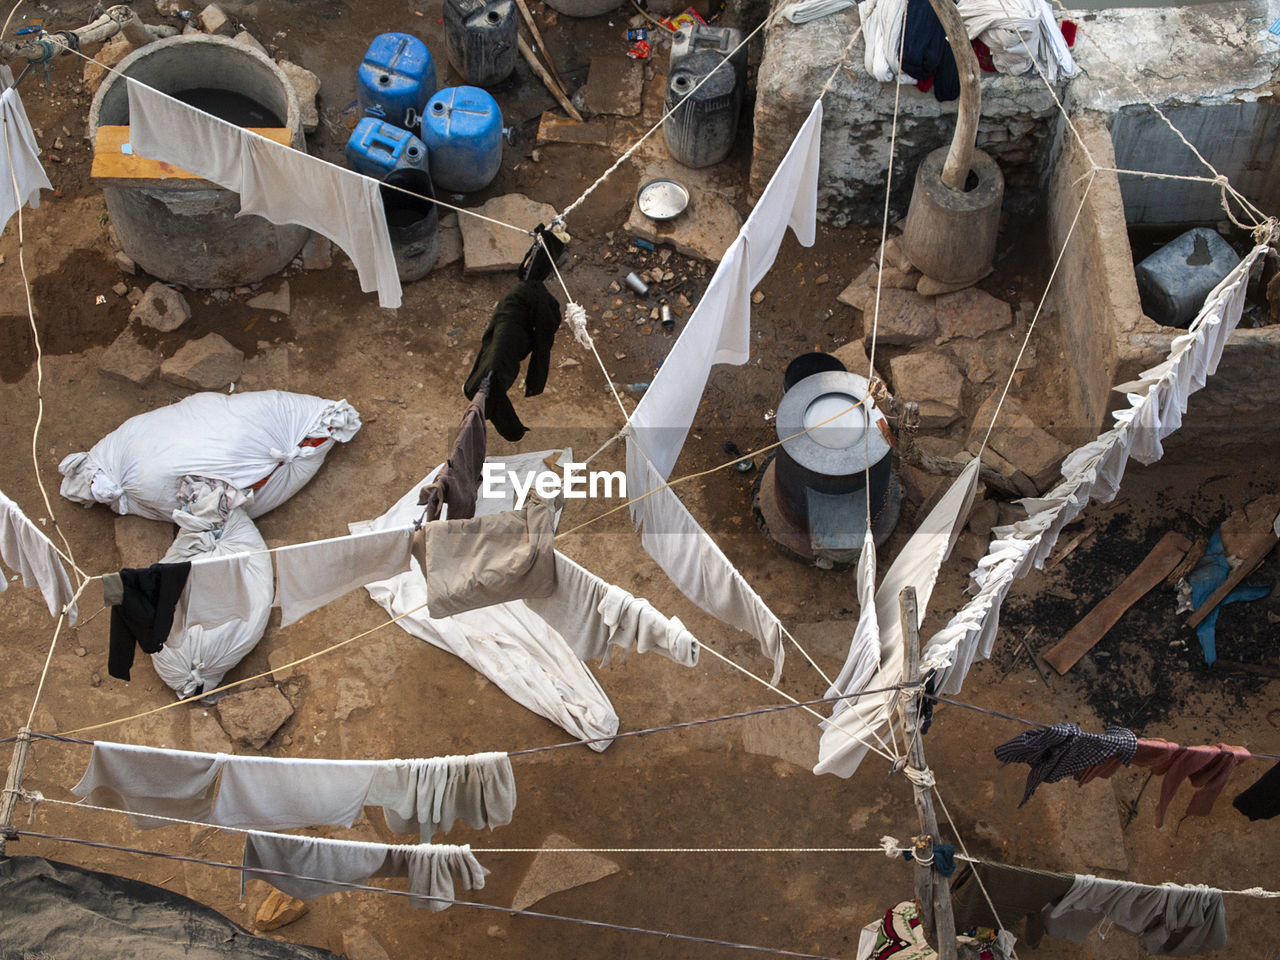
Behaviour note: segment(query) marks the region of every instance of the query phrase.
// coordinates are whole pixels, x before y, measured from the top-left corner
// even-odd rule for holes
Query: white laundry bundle
[[[273,589],[272,563],[264,539],[243,509],[236,507],[223,517],[219,510],[173,511],[173,519],[182,530],[160,563],[191,562],[191,569],[169,633],[162,648],[151,656],[157,674],[181,699],[218,687],[227,672],[240,662],[260,641],[269,619]]]
[[[86,452],[70,454],[60,464],[62,497],[88,506],[102,502],[116,512],[167,521],[178,506],[181,479],[190,476],[220,480],[252,496],[244,508],[249,517],[258,517],[289,499],[317,473],[335,442],[347,442],[360,428],[359,414],[344,400],[334,401],[307,395],[272,390],[236,394],[196,393],[179,402],[132,417]]]
[[[38,586],[44,596],[50,615],[57,618],[76,593],[55,546],[24,513],[16,503],[0,492],[0,558],[5,566],[21,575],[23,587]],[[68,625],[75,625],[78,614],[74,605],[67,610]],[[0,570],[0,593],[8,589],[8,580]]]
[[[1040,73],[1050,82],[1075,76],[1078,70],[1047,0],[956,0],[970,40],[979,39],[990,49],[993,63],[999,73],[1018,75],[1030,73],[1038,80]]]

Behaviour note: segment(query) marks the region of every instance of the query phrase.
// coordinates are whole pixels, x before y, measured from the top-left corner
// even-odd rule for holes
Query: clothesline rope
[[[253,867],[164,852],[26,830],[11,830],[14,838],[27,837],[82,845],[96,848],[231,870],[264,878],[277,877],[321,883],[350,890],[377,893],[449,905],[499,912],[504,914],[560,921],[601,929],[660,937],[664,939],[698,943],[809,960],[839,960],[833,957],[657,930],[471,901],[466,901],[366,884],[295,874],[259,867]]]

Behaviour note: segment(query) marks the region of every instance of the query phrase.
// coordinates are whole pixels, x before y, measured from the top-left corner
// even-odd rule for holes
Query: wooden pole
[[[929,0],[931,6],[941,22],[952,50],[958,70],[961,92],[958,106],[956,127],[941,177],[944,184],[954,190],[963,191],[971,167],[981,109],[981,95],[979,83],[979,67],[957,6],[952,0]]]
[[[0,857],[4,857],[7,841],[5,828],[11,826],[18,801],[21,784],[31,740],[30,729],[25,727],[19,730],[5,784],[3,795],[0,795]]]
[[[936,948],[939,960],[957,960],[957,938],[948,880],[933,870],[933,844],[939,833],[930,788],[913,781],[914,800],[923,836],[916,838],[914,847],[916,896],[921,905],[926,937]],[[916,593],[914,587],[905,587],[898,596],[904,643],[904,681],[916,685],[920,680],[918,617]],[[908,770],[927,771],[922,740],[919,734],[919,708],[921,700],[921,687],[908,688],[904,709],[905,713],[904,727],[908,743]]]
[[[535,44],[540,49],[556,85],[562,94],[568,96],[567,89],[556,68],[550,52],[525,1],[526,0],[516,0],[517,6],[525,22],[529,28]]]
[[[556,85],[552,77],[537,59],[525,40],[522,36],[517,35],[517,41],[519,50],[527,62],[570,117],[577,122],[583,122],[583,117],[574,107],[567,97]]]

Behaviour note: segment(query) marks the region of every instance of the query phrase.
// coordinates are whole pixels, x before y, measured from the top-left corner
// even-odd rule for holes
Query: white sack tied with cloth
[[[191,569],[165,645],[151,657],[156,673],[181,699],[218,687],[227,672],[239,663],[261,640],[269,618],[274,588],[272,562],[266,543],[248,515],[239,506],[223,511],[229,500],[220,487],[202,482],[183,486],[187,507],[173,511],[172,519],[182,529],[160,563],[191,562]]]
[[[167,522],[178,507],[179,482],[187,476],[222,481],[252,497],[243,508],[249,517],[258,517],[289,499],[317,473],[335,443],[349,441],[361,427],[359,415],[345,400],[334,401],[308,395],[273,390],[233,394],[197,393],[173,404],[132,417],[85,452],[68,455],[58,466],[64,478],[60,495],[87,507],[102,502],[119,514],[131,514]]]

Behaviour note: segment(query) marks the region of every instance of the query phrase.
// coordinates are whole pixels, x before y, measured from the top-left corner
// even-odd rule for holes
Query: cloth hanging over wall
[[[509,757],[504,753],[483,753],[466,756],[450,756],[420,760],[390,761],[376,772],[365,803],[382,807],[388,826],[397,833],[419,832],[424,843],[438,831],[449,832],[459,818],[475,829],[492,828],[510,824],[516,801],[516,785]]]
[[[428,600],[427,582],[415,557],[407,574],[365,585],[372,599],[387,611],[407,633],[462,658],[520,704],[555,723],[577,738],[606,738],[592,747],[602,751],[618,727],[618,718],[602,688],[562,636],[519,601],[471,611],[444,619],[432,619],[422,607]],[[355,532],[402,526],[416,518],[422,509],[417,505],[418,488],[435,480],[438,467],[377,519],[348,525]],[[558,458],[561,464],[573,458],[571,450],[537,452],[485,460],[517,475],[522,485],[533,475],[545,470],[543,458]],[[479,499],[477,517],[512,509],[515,495],[508,484],[502,497]]]
[[[53,188],[38,158],[40,153],[34,133],[16,88],[10,87],[0,94],[0,126],[4,139],[0,153],[0,230],[4,229],[11,217],[24,203],[34,209],[39,207],[39,190]]]
[[[878,689],[902,683],[904,664],[903,637],[899,593],[908,586],[915,588],[918,616],[922,622],[942,563],[947,558],[967,519],[978,479],[979,463],[977,457],[967,465],[915,531],[891,565],[874,597],[879,634],[879,668],[869,683]],[[852,775],[882,728],[892,721],[892,690],[857,699],[842,713],[823,722],[815,774],[830,773],[847,778]]]
[[[1078,875],[1065,897],[1045,915],[1045,928],[1048,935],[1081,943],[1103,918],[1138,937],[1139,945],[1151,955],[1187,956],[1214,951],[1227,944],[1225,908],[1221,891],[1202,885],[1181,885],[1170,883],[1153,886],[1103,879],[1090,875]]]
[[[398,309],[403,298],[377,181],[275,142],[199,110],[131,78],[126,78],[129,102],[130,140],[133,151],[141,156],[166,162],[240,194],[241,215],[254,214],[277,224],[300,224],[330,239],[346,253],[356,268],[363,292],[378,291],[380,306]]]
[[[474,516],[487,444],[485,425],[486,405],[492,376],[486,376],[466,408],[448,457],[435,481],[419,491],[419,505],[427,506],[423,521],[434,521],[441,517],[443,507],[448,506],[448,518],[453,520],[468,519]]]
[[[128,681],[137,647],[150,654],[157,653],[162,647],[172,628],[177,607],[185,586],[190,568],[190,562],[154,564],[144,569],[124,569],[119,572],[120,598],[111,608],[108,660],[108,674],[115,678]]]
[[[555,588],[554,527],[558,504],[529,495],[523,508],[461,520],[440,520],[424,525],[428,610],[433,620],[525,597],[547,597]]]
[[[1074,76],[1078,72],[1062,30],[1055,21],[1053,12],[1047,0],[957,0],[957,5],[970,40],[981,40],[989,49],[994,67],[1001,73],[1016,75],[1031,73],[1038,78],[1041,73],[1051,83]]]
[[[1117,494],[1129,456],[1147,465],[1162,456],[1161,440],[1178,428],[1190,395],[1201,388],[1217,367],[1225,344],[1241,317],[1250,269],[1267,248],[1263,244],[1254,248],[1209,295],[1189,329],[1173,339],[1167,360],[1141,374],[1138,380],[1114,388],[1125,394],[1130,406],[1114,412],[1115,426],[1067,456],[1061,467],[1064,480],[1043,496],[1021,501],[1029,513],[1027,519],[994,528],[990,548],[970,575],[973,598],[929,641],[921,658],[924,671],[938,670],[942,676],[941,693],[957,694],[974,659],[990,657],[998,627],[999,609],[1014,580],[1042,566],[1063,528],[1077,517],[1092,498],[1108,503]]]
[[[16,503],[0,491],[0,559],[6,567],[21,575],[24,588],[39,586],[51,616],[57,618],[75,595],[70,579],[54,545],[24,513]],[[67,609],[67,624],[73,627],[77,621],[78,613],[76,604]],[[0,575],[0,593],[8,590],[8,578]]]
[[[288,626],[312,611],[368,583],[389,578],[408,570],[413,532],[411,524],[399,528],[369,532],[287,546],[276,550],[277,588],[274,604],[281,608],[281,627]]]
[[[363,884],[376,877],[407,877],[409,892],[442,900],[413,900],[414,906],[437,912],[448,908],[455,897],[455,880],[460,881],[465,889],[482,889],[488,870],[481,866],[468,846],[419,844],[399,845],[254,832],[246,835],[242,865],[247,868],[262,868],[296,875],[284,876],[243,872],[241,880],[260,879],[299,899],[308,900],[347,889],[324,880]],[[300,877],[319,878],[306,881]]]
[[[1022,762],[1030,765],[1023,797],[1018,807],[1025,805],[1040,784],[1057,782],[1113,758],[1126,766],[1134,759],[1139,739],[1129,730],[1118,726],[1108,726],[1105,734],[1089,734],[1073,723],[1058,723],[1046,728],[1030,730],[1018,735],[994,748],[995,757],[1004,763]]]
[[[477,395],[483,382],[489,379],[489,394],[486,404],[486,415],[503,438],[512,442],[520,440],[526,431],[506,393],[519,379],[521,364],[526,356],[530,357],[525,379],[525,397],[537,396],[544,390],[550,366],[550,354],[561,320],[560,305],[540,281],[518,282],[499,302],[483,335],[479,352],[464,386],[464,394],[469,400]]]

